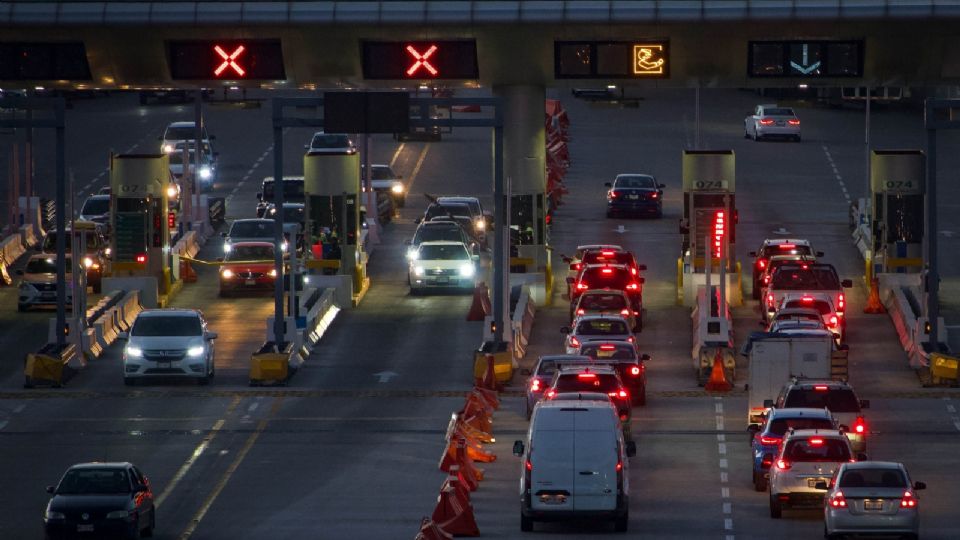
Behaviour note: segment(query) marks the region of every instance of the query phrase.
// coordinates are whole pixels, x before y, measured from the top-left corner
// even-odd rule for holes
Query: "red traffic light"
[[[176,225],[176,213],[174,212],[168,212],[167,217],[167,225],[169,229],[173,229]]]

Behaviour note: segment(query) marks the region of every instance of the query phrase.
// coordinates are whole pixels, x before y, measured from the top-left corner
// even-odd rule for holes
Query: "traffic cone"
[[[466,448],[466,442],[463,438],[459,438],[454,442],[455,456],[457,460],[456,464],[460,466],[460,470],[463,472],[464,476],[472,478],[475,483],[484,480],[484,470],[476,466],[474,462],[467,453]]]
[[[456,537],[467,536],[479,536],[480,532],[475,519],[472,505],[469,501],[464,505],[457,499],[454,488],[448,488],[440,491],[437,504],[431,520],[438,523],[443,531]]]
[[[452,465],[450,468],[449,475],[456,477],[461,487],[468,492],[476,491],[478,484],[476,479],[464,473],[459,465]]]
[[[458,422],[456,429],[461,430],[468,436],[478,440],[483,443],[488,444],[495,442],[495,438],[491,434],[480,431],[474,428],[470,425],[462,422]]]
[[[881,314],[887,312],[880,299],[879,292],[879,281],[877,277],[872,277],[870,292],[866,306],[864,308],[864,313],[869,314]]]
[[[184,283],[193,283],[197,282],[198,277],[196,273],[193,269],[191,263],[188,259],[180,258],[180,276]]]
[[[470,491],[460,480],[458,476],[459,472],[459,466],[453,466],[450,473],[444,480],[440,489],[442,491],[446,489],[453,489],[458,501],[463,505],[471,501],[470,500],[469,495]]]
[[[440,528],[438,524],[429,518],[424,517],[421,522],[420,530],[414,540],[452,540],[453,536]]]
[[[488,302],[486,285],[482,281],[475,286],[473,301],[466,319],[468,321],[484,321],[488,311],[485,306],[484,299],[486,298]]]
[[[727,392],[732,390],[732,386],[727,380],[723,365],[721,349],[717,349],[710,377],[704,388],[708,391],[719,392]]]

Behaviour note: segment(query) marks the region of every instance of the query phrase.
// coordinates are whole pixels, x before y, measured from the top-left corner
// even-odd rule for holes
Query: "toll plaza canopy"
[[[715,86],[740,87],[783,87],[804,83],[835,86],[955,85],[960,79],[960,0],[843,0],[429,1],[260,1],[256,2],[0,1],[0,59],[35,59],[0,62],[0,80],[81,88],[117,88],[249,86],[273,88],[327,86],[396,86],[396,81],[425,82],[442,79],[449,85],[541,84],[569,87],[586,80],[664,87]]]

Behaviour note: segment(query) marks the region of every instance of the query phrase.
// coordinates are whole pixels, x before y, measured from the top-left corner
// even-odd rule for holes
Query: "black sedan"
[[[662,217],[662,200],[664,184],[659,184],[653,176],[644,174],[619,174],[612,183],[604,183],[607,188],[607,207],[606,216],[610,218],[620,215],[644,215],[656,217]]]
[[[44,515],[45,532],[48,539],[61,538],[136,538],[152,536],[155,525],[154,500],[149,481],[136,467],[129,463],[85,463],[75,465],[68,469],[56,487],[48,486],[47,491],[52,494]]]

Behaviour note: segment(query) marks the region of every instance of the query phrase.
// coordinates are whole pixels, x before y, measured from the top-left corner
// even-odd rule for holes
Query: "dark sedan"
[[[653,176],[644,174],[619,174],[612,183],[604,183],[607,188],[607,217],[611,218],[617,215],[649,215],[658,218],[662,217],[662,200],[664,184],[659,184]]]
[[[148,479],[131,463],[85,463],[75,465],[66,471],[56,488],[48,486],[47,491],[52,494],[44,515],[45,530],[47,539],[62,538],[135,538],[152,536],[155,525],[154,497]]]

